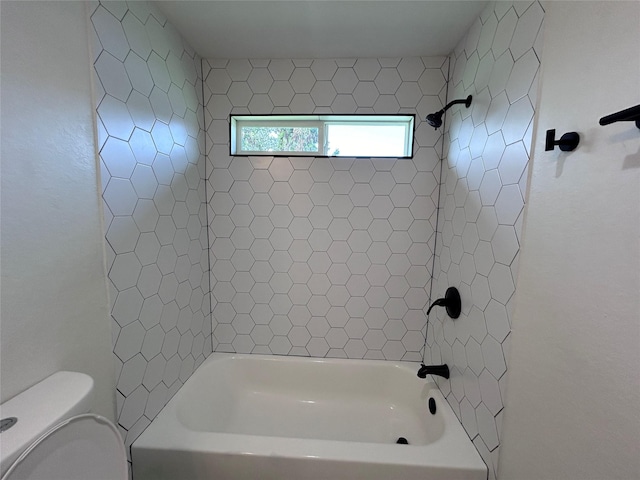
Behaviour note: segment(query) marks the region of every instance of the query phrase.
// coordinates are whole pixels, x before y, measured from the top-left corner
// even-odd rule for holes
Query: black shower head
[[[442,125],[442,117],[444,113],[445,109],[438,111],[438,112],[427,115],[426,120],[429,124],[431,126],[437,129]]]
[[[467,108],[471,105],[472,97],[470,94],[466,99],[462,99],[454,100],[450,102],[442,109],[432,114],[427,115],[426,120],[429,125],[437,129],[442,125],[442,117],[445,111],[455,104],[465,104],[466,108]]]

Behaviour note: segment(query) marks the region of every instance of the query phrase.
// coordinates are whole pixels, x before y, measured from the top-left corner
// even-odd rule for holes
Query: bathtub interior
[[[309,480],[382,480],[393,478],[408,480],[451,480],[486,480],[487,468],[435,383],[416,377],[419,364],[370,360],[321,359],[212,353],[131,446],[134,477],[138,480],[173,480],[177,478],[239,480],[295,478]],[[431,415],[428,407],[430,397],[435,400],[437,411]],[[400,435],[408,440],[409,445],[395,443]]]
[[[435,387],[432,383],[415,381],[415,372],[404,366],[390,363],[352,362],[348,363],[324,360],[310,360],[306,362],[293,362],[283,357],[264,357],[258,358],[237,357],[223,359],[203,365],[203,378],[209,378],[208,382],[187,382],[177,399],[176,414],[180,422],[187,428],[194,431],[308,439],[381,443],[394,443],[402,436],[412,445],[426,445],[439,439],[445,430],[442,415],[431,415],[426,404]]]

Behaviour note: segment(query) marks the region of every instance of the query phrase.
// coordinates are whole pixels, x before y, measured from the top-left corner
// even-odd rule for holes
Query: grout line
[[[211,328],[211,332],[209,336],[209,340],[211,347],[211,353],[213,353],[213,313],[211,279],[211,255],[209,231],[209,216],[207,184],[207,161],[208,157],[207,152],[207,130],[204,99],[204,59],[200,57],[201,94],[202,103],[203,131],[204,138],[203,147],[204,151],[203,154],[205,165],[204,181],[205,197],[205,212],[207,240],[207,263],[208,261],[207,277],[209,301],[209,312]]]
[[[440,205],[442,189],[442,176],[444,159],[444,144],[446,136],[446,115],[442,127],[442,139],[440,165],[440,170],[438,190],[438,202],[436,210],[436,226],[434,234],[434,245],[432,263],[431,278],[429,292],[429,300],[428,305],[432,303],[433,286],[435,279],[435,272],[436,254],[438,230],[440,223]],[[450,77],[451,57],[449,54],[448,58],[447,74],[445,104],[448,98]],[[423,363],[425,360],[429,320],[429,317],[427,316],[425,327],[425,339],[423,349]]]

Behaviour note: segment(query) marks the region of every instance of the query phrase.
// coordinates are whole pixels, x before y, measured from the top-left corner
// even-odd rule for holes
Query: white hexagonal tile
[[[403,343],[400,341],[388,340],[382,350],[383,355],[386,360],[401,360],[405,353],[405,349]]]
[[[380,95],[373,106],[374,112],[381,114],[393,114],[399,112],[400,106],[396,99],[394,95]]]
[[[114,353],[124,362],[126,362],[137,354],[140,350],[146,333],[141,323],[136,321],[129,324],[122,328],[114,347]]]
[[[170,358],[165,367],[165,371],[163,377],[163,382],[166,384],[173,385],[176,381],[176,387],[179,388],[181,383],[178,380],[180,375],[181,363],[181,359],[176,353],[172,358]]]
[[[268,283],[261,282],[254,285],[250,292],[251,296],[256,303],[261,304],[267,304],[272,298],[274,293],[272,289]],[[266,305],[265,308],[269,308]]]
[[[285,182],[289,181],[292,175],[294,170],[288,158],[274,158],[269,167],[269,172],[272,178],[276,182]],[[307,193],[305,192],[295,192],[298,193]]]
[[[332,82],[335,89],[337,93],[344,94],[351,94],[355,88],[358,83],[358,78],[352,68],[339,68],[333,77]]]
[[[124,253],[126,254],[117,255],[109,273],[109,277],[119,291],[123,291],[136,285],[142,266],[134,253]]]
[[[154,87],[149,97],[150,104],[155,115],[155,119],[149,119],[149,122],[154,124],[157,123],[152,121],[156,119],[160,120],[165,124],[169,123],[173,114],[172,106],[167,93],[156,87]],[[171,146],[168,146],[168,152],[166,149],[160,150],[164,153],[170,153]],[[156,140],[154,137],[154,144]]]
[[[497,197],[495,204],[495,209],[499,224],[510,225],[514,225],[523,208],[524,204],[518,185],[507,185],[502,187]]]
[[[354,230],[349,236],[347,242],[350,248],[354,252],[366,252],[370,247],[372,242],[370,237],[368,233],[364,230]]]
[[[483,341],[481,346],[486,369],[496,378],[500,378],[506,371],[506,365],[501,344],[492,337],[489,334]]]
[[[418,57],[408,57],[402,59],[397,68],[400,75],[403,81],[417,81],[423,73],[425,68],[422,60]]]
[[[533,118],[534,112],[530,102],[527,96],[524,96],[510,106],[505,118],[502,128],[502,133],[506,143],[509,144],[523,139],[529,125]]]
[[[295,68],[295,67],[292,61],[288,59],[273,59],[269,61],[268,69],[271,75],[274,80],[288,80]]]
[[[265,115],[269,114],[273,111],[274,105],[270,98],[267,94],[254,94],[251,99],[248,105],[249,110],[252,114],[257,115]]]
[[[289,81],[292,87],[296,93],[310,93],[314,85],[316,80],[311,70],[307,68],[296,68],[290,78]]]
[[[172,84],[169,89],[168,93],[168,97],[174,113],[180,117],[184,117],[186,110],[186,105],[183,93],[181,89],[174,84]]]
[[[401,319],[407,314],[408,308],[406,304],[403,299],[399,298],[390,298],[385,305],[384,310],[389,319]]]
[[[510,42],[509,48],[515,59],[520,58],[525,52],[531,48],[535,41],[544,17],[544,11],[538,2],[533,2],[531,6],[522,14],[518,20],[511,43]]]
[[[368,279],[361,273],[359,274],[351,274],[346,283],[346,287],[349,292],[352,296],[364,296],[368,290],[369,286]],[[367,264],[366,261],[363,261],[363,265],[359,268],[361,266],[354,266],[352,261],[352,266],[347,268],[353,268],[359,271],[364,270]]]
[[[315,107],[313,100],[309,94],[296,93],[291,101],[289,105],[290,112],[296,114],[308,114],[308,112],[313,111]]]
[[[494,258],[492,246],[492,243],[485,241],[479,241],[473,256],[475,265],[475,271],[480,274],[484,276],[488,276],[494,263]]]
[[[371,188],[368,184],[355,184],[352,188],[349,194],[350,199],[354,206],[368,206],[371,201],[373,200],[374,194]]]
[[[506,88],[507,95],[511,103],[513,103],[527,94],[529,91],[534,79],[540,63],[534,51],[531,49],[514,63]]]
[[[393,68],[383,68],[378,74],[375,79],[375,83],[378,90],[380,94],[387,94],[394,95],[401,84],[402,80],[399,75],[397,69]]]
[[[514,63],[511,55],[508,51],[495,58],[497,58],[493,66],[488,85],[492,98],[496,98],[506,88]],[[489,114],[487,118],[490,118]]]
[[[230,77],[234,81],[246,81],[251,73],[252,67],[250,63],[247,59],[231,59],[226,67],[226,71]]]
[[[132,252],[136,246],[137,241],[140,234],[136,225],[132,217],[128,216],[124,217],[115,217],[112,221],[106,235],[107,240],[116,254]]]
[[[316,80],[331,80],[337,69],[338,68],[336,64],[335,60],[329,59],[314,59],[311,68]]]
[[[479,62],[479,58],[477,53],[473,52],[469,57],[466,64],[464,73],[462,79],[464,88],[469,89],[473,84]]]
[[[104,50],[95,64],[96,72],[103,87],[106,93],[124,102],[126,102],[132,90],[132,86],[122,61],[119,60]]]
[[[238,180],[247,181],[250,177],[253,172],[252,164],[243,157],[235,157],[231,162],[229,166],[229,172],[234,180]]]
[[[387,292],[384,287],[378,286],[371,286],[367,291],[365,298],[366,302],[369,307],[376,308],[381,308],[385,305],[389,298],[389,294]]]
[[[496,262],[489,275],[488,280],[491,290],[491,296],[504,305],[505,305],[515,291],[511,270],[507,266],[497,263]]]
[[[351,200],[348,195],[333,195],[330,200],[328,206],[334,218],[343,218],[349,216],[349,215],[353,208],[353,204]]]
[[[273,83],[273,79],[270,74],[267,68],[254,68],[251,72],[247,81],[250,87],[254,94],[267,93]]]
[[[485,315],[488,333],[499,342],[502,342],[510,332],[510,325],[506,308],[501,304],[495,300],[491,300],[485,310]]]
[[[134,425],[144,414],[149,393],[143,386],[139,386],[136,390],[127,396],[125,400],[121,411],[118,418],[119,425],[126,429],[131,429]]]
[[[334,100],[337,94],[335,89],[330,81],[317,81],[311,90],[310,94],[316,106],[330,106]]]
[[[120,22],[101,5],[91,16],[91,20],[102,45],[104,49],[121,61],[124,61],[130,49],[125,33]]]
[[[107,94],[98,107],[98,114],[109,135],[116,137],[123,140],[128,140],[134,130],[135,126],[128,110],[126,104],[115,98],[108,95]]]
[[[486,277],[480,275],[476,275],[473,281],[471,286],[472,292],[472,298],[473,302],[479,309],[483,310],[486,306],[491,298],[491,293],[489,289],[489,283]]]
[[[367,350],[367,347],[361,339],[355,339],[351,338],[347,343],[343,349],[348,358],[355,358],[353,359],[363,358]]]
[[[139,320],[146,329],[149,329],[160,322],[161,315],[163,310],[163,305],[160,299],[156,294],[150,297],[145,299],[139,316]]]
[[[529,158],[525,148],[522,142],[516,142],[506,147],[498,168],[503,185],[515,184],[519,182],[527,166]]]
[[[211,69],[209,73],[206,78],[206,84],[210,91],[214,94],[226,94],[230,87],[232,83],[231,79],[227,73],[226,69]],[[233,101],[234,105],[237,104]]]
[[[304,346],[308,343],[311,338],[311,336],[306,328],[301,326],[295,326],[289,331],[288,338],[292,346]]]
[[[141,293],[146,298],[152,296],[159,292],[162,276],[161,272],[155,264],[151,264],[142,268],[140,276],[138,280],[137,286]]]
[[[495,257],[496,261],[505,265],[510,265],[519,249],[519,245],[515,230],[512,226],[506,225],[499,225],[493,238],[491,243],[493,252],[493,257]]]
[[[466,398],[472,408],[474,408],[478,406],[482,400],[478,377],[471,369],[468,368],[463,371],[463,384]],[[475,425],[475,417],[473,422]]]
[[[353,97],[358,107],[373,107],[373,106],[378,98],[379,93],[373,82],[359,82],[353,92]]]
[[[143,303],[143,299],[137,288],[131,288],[118,293],[111,314],[121,327],[125,327],[135,321],[138,320]]]
[[[516,26],[518,18],[514,10],[511,9],[499,20],[492,46],[493,53],[496,58],[501,55],[509,48]]]
[[[503,408],[498,381],[485,369],[478,378],[480,390],[482,398],[482,402],[489,410],[493,415],[497,414]]]

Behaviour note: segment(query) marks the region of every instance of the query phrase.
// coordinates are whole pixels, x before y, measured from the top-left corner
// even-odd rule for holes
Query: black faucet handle
[[[459,292],[455,287],[449,287],[445,293],[445,297],[435,300],[427,310],[426,315],[428,316],[433,307],[438,306],[442,306],[446,307],[447,314],[453,319],[459,318],[461,311],[461,300]]]

